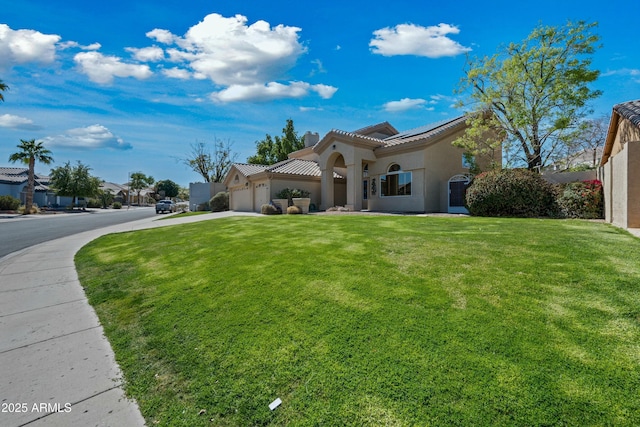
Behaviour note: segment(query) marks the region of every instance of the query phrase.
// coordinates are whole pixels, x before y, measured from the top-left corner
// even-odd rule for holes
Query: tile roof
[[[0,175],[13,175],[26,174],[29,170],[26,168],[6,167],[0,167]]]
[[[635,126],[640,127],[640,100],[635,100],[618,104],[613,107],[614,111],[615,111],[621,116],[627,119],[632,122]]]
[[[293,159],[287,159],[287,160],[271,165],[238,164],[233,164],[243,175],[248,176],[256,174],[264,171],[276,174],[297,175],[304,176],[321,177],[321,171],[317,162],[311,160]],[[334,178],[343,178],[342,176],[334,172]]]
[[[248,164],[240,163],[236,163],[232,166],[235,166],[239,171],[241,173],[246,176],[248,176],[256,174],[264,171],[269,167],[264,165]]]
[[[11,184],[15,183],[19,184],[27,181],[28,177],[28,168],[4,167],[0,167],[0,182],[10,183]],[[48,184],[50,180],[48,176],[36,174],[35,172],[34,177],[36,181],[42,184]]]

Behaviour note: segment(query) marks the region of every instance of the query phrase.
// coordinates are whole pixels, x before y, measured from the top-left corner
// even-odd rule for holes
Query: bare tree
[[[202,176],[205,182],[222,182],[236,158],[236,154],[231,151],[232,144],[230,140],[224,141],[216,139],[213,145],[213,153],[207,144],[203,142],[198,142],[190,145],[191,151],[186,158],[178,159],[184,164],[197,173]]]

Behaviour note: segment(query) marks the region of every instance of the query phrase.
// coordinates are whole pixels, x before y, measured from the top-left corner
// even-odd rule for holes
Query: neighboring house
[[[28,182],[28,168],[4,167],[0,167],[0,195],[9,195],[20,200],[25,205]],[[57,197],[53,191],[49,188],[50,177],[36,173],[34,175],[34,194],[33,203],[40,207],[61,204],[68,198],[63,198]]]
[[[101,182],[100,189],[110,192],[113,196],[113,201],[125,204],[127,199],[128,189],[126,185],[122,185],[110,182]]]
[[[306,133],[305,138],[305,148],[290,154],[289,159],[271,166],[243,164],[234,164],[224,182],[230,193],[230,209],[245,211],[260,211],[261,205],[275,198],[277,193],[284,188],[299,188],[310,192],[311,203],[321,210],[336,206],[343,206],[356,211],[365,210],[400,212],[464,212],[464,192],[471,177],[461,149],[450,144],[464,133],[467,126],[465,116],[451,119],[404,132],[398,132],[388,121],[351,132],[332,130],[320,140],[318,134]],[[498,149],[497,157],[492,161],[502,163]],[[477,159],[481,166],[489,162]]]
[[[600,173],[603,184],[605,200],[605,217],[606,221],[625,228],[640,228],[640,99],[615,105],[613,109],[603,155],[600,164]]]

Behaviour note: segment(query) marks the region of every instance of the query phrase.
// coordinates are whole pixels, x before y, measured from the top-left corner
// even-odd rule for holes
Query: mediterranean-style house
[[[288,160],[272,165],[234,164],[223,181],[230,193],[230,209],[240,211],[260,211],[261,206],[276,198],[276,194],[284,188],[297,188],[309,191],[313,209],[324,210],[336,206],[342,206],[354,211],[367,210],[393,212],[441,212],[464,213],[464,193],[471,177],[461,149],[453,146],[452,142],[464,133],[467,127],[465,115],[400,133],[388,121],[350,132],[333,129],[322,138],[309,132],[305,136],[305,148],[290,154]],[[492,159],[476,159],[481,166],[491,161],[501,164],[501,154],[499,148]]]
[[[623,228],[640,228],[640,100],[636,100],[617,104],[613,108],[603,154],[600,164],[600,171],[605,199],[605,220]]]

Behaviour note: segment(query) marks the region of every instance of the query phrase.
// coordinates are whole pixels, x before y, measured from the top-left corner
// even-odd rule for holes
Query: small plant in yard
[[[122,203],[118,202],[114,202],[112,206],[113,209],[121,209],[122,207]]]
[[[290,215],[293,214],[302,214],[302,210],[300,207],[296,206],[289,206],[286,213]]]
[[[20,206],[20,200],[16,198],[9,195],[3,195],[1,196],[0,197],[0,210],[14,211],[18,209]]]
[[[214,197],[210,199],[209,204],[210,208],[212,212],[220,212],[229,210],[229,192],[218,192]]]
[[[563,216],[570,218],[596,219],[603,218],[604,214],[604,196],[602,187],[602,183],[598,180],[590,180],[592,181],[576,182],[558,185],[558,189],[557,193],[558,203],[562,212]]]
[[[261,214],[266,215],[276,215],[281,213],[279,209],[275,206],[271,204],[263,204],[261,207]]]

